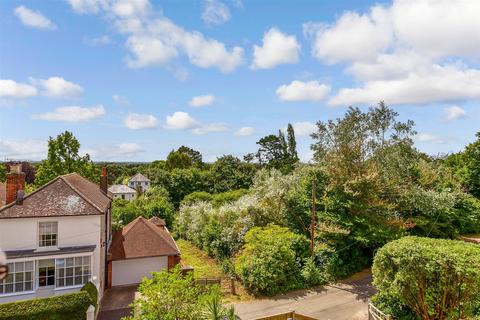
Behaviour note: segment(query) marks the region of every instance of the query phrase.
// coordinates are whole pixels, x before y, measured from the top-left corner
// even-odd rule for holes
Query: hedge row
[[[85,291],[81,291],[79,292],[45,298],[41,298],[2,304],[0,306],[0,320],[43,320],[47,319],[52,320],[85,320],[87,310],[92,303],[89,293]]]
[[[470,319],[480,315],[480,246],[460,241],[414,237],[406,237],[389,243],[377,251],[372,268],[373,276],[373,283],[378,290],[377,295],[373,297],[373,302],[385,312],[389,313],[397,319]]]

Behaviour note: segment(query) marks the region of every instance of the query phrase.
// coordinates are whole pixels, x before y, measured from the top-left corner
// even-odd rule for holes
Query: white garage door
[[[121,260],[112,262],[112,286],[114,286],[140,283],[143,277],[151,277],[150,273],[156,271],[160,271],[168,267],[168,257],[165,256],[163,257],[141,258],[137,259]]]

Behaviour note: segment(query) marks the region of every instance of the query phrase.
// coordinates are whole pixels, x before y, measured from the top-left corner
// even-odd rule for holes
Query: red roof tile
[[[166,229],[157,226],[148,220],[142,217],[138,217],[123,228],[113,234],[112,244],[109,251],[111,260],[118,260],[134,258],[161,256],[179,255],[180,253],[178,248],[174,240],[170,234]]]
[[[110,205],[111,199],[104,194],[97,185],[75,173],[58,177],[26,196],[25,197],[22,205],[16,205],[15,202],[0,208],[0,218],[18,218],[39,217],[62,216],[91,215],[96,215],[105,213]]]

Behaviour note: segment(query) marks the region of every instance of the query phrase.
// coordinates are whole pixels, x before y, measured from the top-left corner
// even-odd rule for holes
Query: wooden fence
[[[368,320],[393,320],[393,318],[389,315],[386,314],[380,310],[371,303],[369,303],[368,308]]]
[[[295,311],[291,311],[286,313],[277,314],[270,316],[254,319],[257,320],[318,320],[318,319],[304,315],[296,313]]]
[[[221,288],[222,292],[235,295],[236,293],[235,280],[236,279],[232,277],[230,278],[195,278],[195,284],[199,286],[203,286],[203,287],[211,285],[217,285]]]

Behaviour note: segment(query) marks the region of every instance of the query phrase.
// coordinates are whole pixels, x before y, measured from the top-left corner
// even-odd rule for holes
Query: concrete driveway
[[[371,283],[372,278],[369,272],[364,272],[350,279],[337,284],[323,286],[313,289],[297,291],[267,299],[256,300],[251,302],[242,302],[234,305],[237,315],[243,320],[248,320],[286,312],[293,311],[322,320],[363,320],[368,318],[368,305],[370,297],[376,292]]]
[[[98,315],[96,320],[118,320],[126,316],[130,316],[130,309],[129,305],[133,302],[137,288],[136,284],[135,286],[128,286],[114,287],[106,290],[102,298]]]

